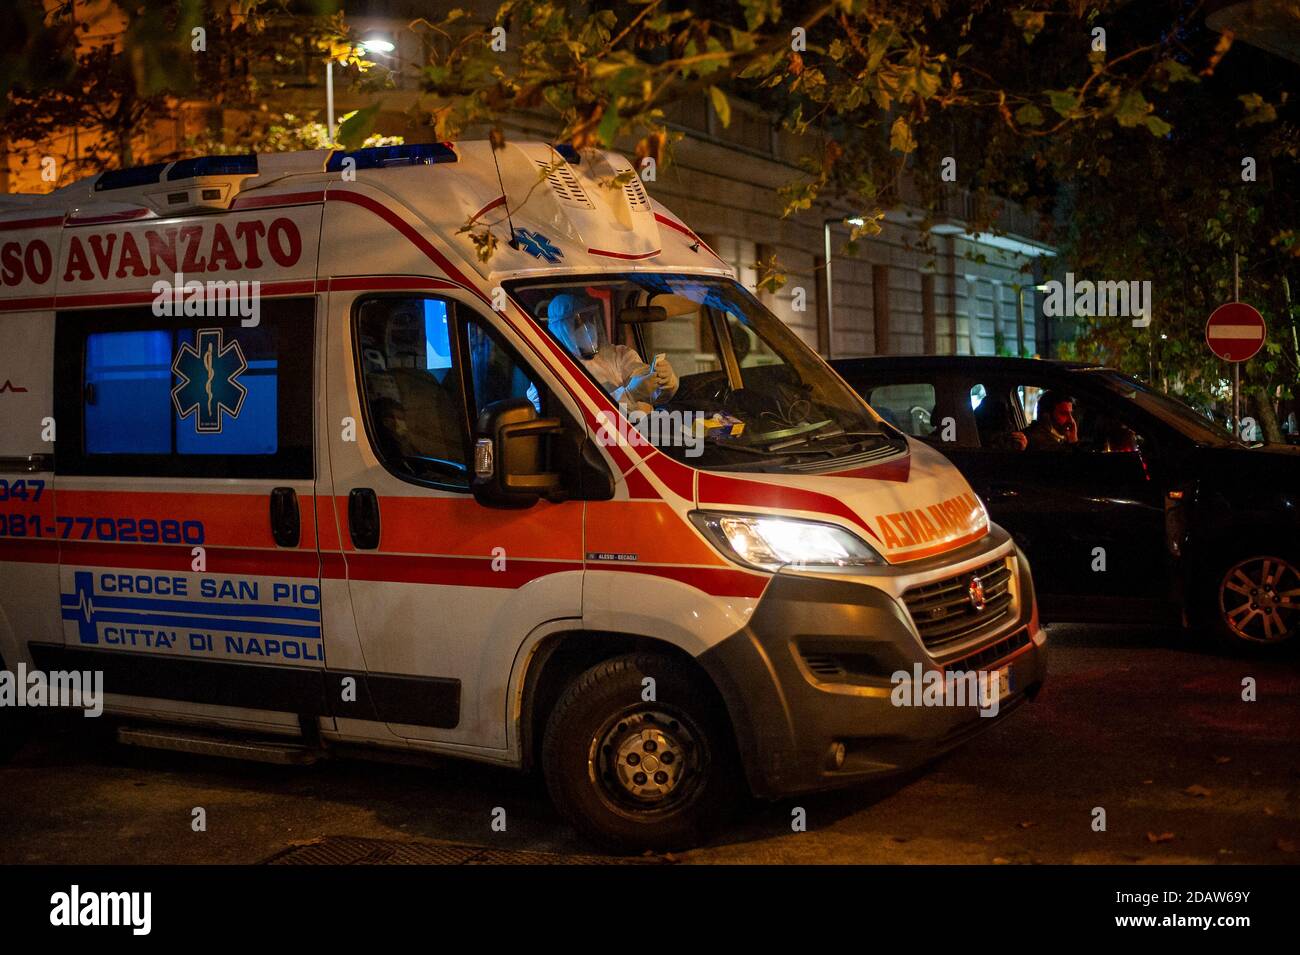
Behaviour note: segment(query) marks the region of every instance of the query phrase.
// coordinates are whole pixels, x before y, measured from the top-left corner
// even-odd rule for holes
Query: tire
[[[694,846],[725,817],[741,790],[740,768],[729,729],[710,684],[685,664],[657,654],[639,653],[612,658],[589,669],[569,683],[547,721],[542,750],[543,775],[555,807],[583,834],[601,846],[623,852],[666,851]],[[644,678],[654,678],[655,701],[643,701]]]
[[[1268,652],[1300,645],[1300,555],[1277,547],[1255,547],[1237,552],[1208,575],[1203,589],[1201,619],[1209,633],[1222,644],[1238,651]]]

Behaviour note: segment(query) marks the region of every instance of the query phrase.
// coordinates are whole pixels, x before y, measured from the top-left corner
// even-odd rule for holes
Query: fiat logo
[[[981,578],[977,576],[973,576],[968,583],[968,599],[973,609],[977,612],[984,610],[986,606],[986,600],[984,588]]]

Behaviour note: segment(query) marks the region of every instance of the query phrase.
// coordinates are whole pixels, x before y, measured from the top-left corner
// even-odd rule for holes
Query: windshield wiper
[[[805,423],[784,428],[754,436],[753,441],[754,447],[760,444],[769,450],[782,450],[787,447],[791,447],[806,443],[812,433],[834,423],[830,418],[819,422]]]

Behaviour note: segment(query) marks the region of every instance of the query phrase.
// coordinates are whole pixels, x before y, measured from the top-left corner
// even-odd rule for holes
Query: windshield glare
[[[889,454],[906,446],[795,334],[743,287],[730,279],[675,274],[628,274],[517,282],[508,287],[513,298],[555,337],[624,411],[625,417],[648,441],[674,457],[698,467],[746,470],[821,470],[849,453]]]

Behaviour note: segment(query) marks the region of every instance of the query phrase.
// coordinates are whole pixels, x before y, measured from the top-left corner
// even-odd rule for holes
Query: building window
[[[874,354],[885,355],[890,354],[890,307],[889,284],[889,267],[882,265],[872,265],[872,272],[874,347]]]
[[[935,275],[928,273],[921,273],[921,292],[923,347],[923,354],[937,354],[937,320],[935,298]]]

